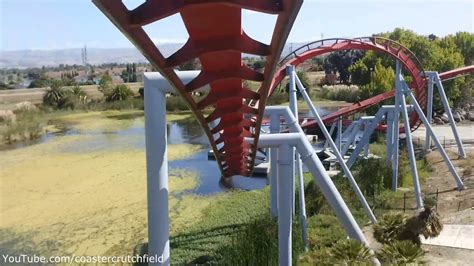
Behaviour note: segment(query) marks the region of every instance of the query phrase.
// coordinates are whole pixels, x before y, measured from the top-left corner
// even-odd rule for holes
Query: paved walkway
[[[454,137],[450,126],[446,124],[444,125],[437,125],[433,127],[436,134],[442,145],[444,142],[449,143],[454,142]],[[474,142],[474,123],[470,122],[457,124],[458,132],[461,138],[465,142]],[[426,130],[424,126],[420,126],[413,134],[414,141],[421,140],[419,141],[424,141],[426,134]]]
[[[441,246],[460,248],[469,249],[474,250],[474,240],[473,242],[474,234],[474,225],[463,225],[449,224],[445,224],[439,236],[435,238],[424,239],[424,237],[420,236],[423,244]]]

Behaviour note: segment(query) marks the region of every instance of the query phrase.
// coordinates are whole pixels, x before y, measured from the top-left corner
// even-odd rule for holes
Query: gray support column
[[[278,196],[277,193],[278,181],[278,165],[277,148],[269,148],[270,152],[270,199],[271,213],[272,217],[278,217],[278,212],[277,200]],[[280,133],[280,117],[277,115],[270,115],[270,133],[273,134]]]
[[[337,122],[333,122],[330,128],[329,134],[331,137],[334,132]],[[329,142],[326,138],[323,148],[324,149],[328,148],[329,144]]]
[[[169,210],[168,201],[168,175],[167,152],[166,110],[166,105],[165,94],[159,88],[151,86],[151,83],[146,77],[144,82],[145,104],[145,132],[146,150],[147,172],[147,192],[148,214],[148,256],[163,257],[163,263],[157,262],[149,265],[170,265],[169,231],[169,219],[168,214]]]
[[[300,92],[305,100],[312,113],[325,137],[328,140],[331,147],[334,151],[334,153],[342,169],[344,174],[347,178],[356,195],[361,203],[365,211],[371,222],[375,224],[377,222],[375,216],[360,189],[348,167],[341,154],[337,148],[322,120],[313,104],[300,80],[296,76],[296,83],[298,87]]]
[[[341,153],[342,156],[345,156],[351,145],[355,142],[355,138],[357,133],[359,130],[361,122],[361,120],[357,120],[359,121],[354,121],[346,131],[345,133],[350,129],[352,131],[348,132],[346,139],[346,143],[343,145]],[[346,134],[343,134],[343,136],[346,135]]]
[[[305,250],[308,250],[309,246],[307,228],[307,218],[305,206],[304,180],[303,171],[303,167],[299,153],[295,153],[295,148],[292,147],[293,153],[296,157],[295,164],[296,174],[297,172],[298,187],[300,214],[300,220],[302,232],[302,237]],[[299,123],[298,115],[297,98],[297,92],[295,82],[295,78],[297,78],[297,75],[294,69],[294,66],[289,66],[287,69],[287,73],[290,77],[290,108],[295,118],[297,123]],[[295,212],[295,205],[293,205],[293,215]]]
[[[409,157],[414,188],[416,202],[418,210],[423,208],[423,202],[417,168],[416,161],[411,133],[410,120],[405,100],[405,95],[403,94],[404,88],[404,83],[401,71],[401,68],[397,68],[396,79],[396,93],[399,94],[399,100],[404,122],[405,140],[406,140],[407,150]]]
[[[386,146],[386,160],[387,162],[391,162],[393,153],[392,154],[393,144],[393,131],[394,129],[393,124],[394,116],[394,112],[391,111],[387,113],[387,123]]]
[[[376,114],[369,125],[365,126],[364,131],[364,133],[361,139],[355,148],[347,162],[347,165],[350,169],[358,158],[360,153],[365,146],[370,142],[370,138],[372,134],[377,126],[382,120],[385,114],[385,110],[381,108]]]
[[[404,88],[403,93],[409,96],[412,102],[416,112],[418,113],[419,117],[424,124],[426,128],[430,133],[431,137],[449,169],[457,184],[458,190],[464,190],[464,185],[455,168],[441,144],[434,131],[428,122],[428,121],[417,101],[415,97],[408,87],[405,82],[403,82]]]
[[[440,78],[438,73],[436,71],[435,73],[434,80],[436,83],[440,96],[443,106],[447,114],[450,121],[450,125],[458,147],[458,153],[462,158],[466,158],[466,154],[461,140],[458,133],[457,129],[451,109]]]
[[[392,161],[392,191],[396,191],[398,187],[398,177],[399,157],[399,134],[400,128],[399,130],[400,116],[400,105],[399,94],[395,92],[395,106],[393,126],[393,138]],[[401,73],[401,64],[397,59],[396,66],[396,73]],[[395,80],[395,87],[397,83],[397,80]]]
[[[428,74],[428,89],[427,94],[428,92],[427,99],[427,118],[431,125],[432,120],[433,106],[433,97],[434,81],[432,76]],[[425,143],[424,148],[425,151],[430,151],[431,149],[431,142],[430,135],[426,129]]]
[[[408,112],[406,107],[405,96],[400,92],[396,92],[400,94],[400,100],[403,118],[404,120],[405,136],[408,154],[410,163],[415,195],[418,210],[423,208],[423,203],[420,184],[418,174],[412,139],[409,119]]]
[[[293,161],[292,154],[292,147],[286,144],[284,144],[278,147],[278,190],[278,231],[279,253],[279,266],[283,265],[290,266],[292,263],[292,204],[290,200],[291,198],[291,194],[293,194],[292,187],[293,179],[291,178]]]
[[[337,148],[340,153],[342,146],[341,147],[342,140],[342,117],[338,117],[338,124],[337,129],[338,129],[336,141],[337,141]]]
[[[297,118],[298,107],[297,106],[297,91],[295,82],[295,78],[297,78],[297,74],[295,72],[295,68],[293,65],[289,65],[288,67],[287,65],[287,74],[289,78],[289,101],[290,109]],[[295,215],[295,184],[294,179],[296,171],[295,167],[296,165],[297,167],[296,162],[292,164],[292,173],[291,177],[292,181],[292,194],[291,198],[292,204],[292,214]],[[292,158],[295,159],[296,157],[296,153],[294,148],[290,148],[292,149]]]
[[[290,172],[289,167],[285,167],[287,158],[291,158],[288,151],[288,145],[295,146],[300,154],[302,155],[302,159],[312,174],[316,183],[320,188],[326,199],[338,218],[349,237],[369,247],[368,242],[337,189],[321,163],[310,143],[300,131],[299,133],[277,134],[266,134],[261,136],[258,144],[262,147],[279,147],[280,170],[283,172]],[[290,265],[291,261],[291,206],[288,198],[290,195],[288,179],[286,182],[281,179],[286,184],[279,187],[279,256],[279,265]],[[375,265],[381,265],[376,258],[372,261]],[[254,139],[246,139],[252,144]],[[283,207],[286,213],[283,216]],[[284,193],[287,198],[282,197]]]

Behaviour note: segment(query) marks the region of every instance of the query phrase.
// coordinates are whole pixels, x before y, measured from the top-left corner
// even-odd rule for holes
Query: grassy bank
[[[70,125],[79,124],[83,127],[89,125],[93,127],[95,126],[89,123],[95,123],[104,127],[108,124],[113,124],[115,120],[124,120],[144,116],[144,111],[130,108],[129,109],[89,110],[58,110],[38,109],[30,111],[15,111],[15,121],[5,121],[0,127],[0,144],[9,144],[22,141],[36,139],[47,133],[58,133],[62,131]],[[192,114],[188,111],[180,111],[167,114],[167,121],[171,122],[191,118]],[[87,120],[88,123],[80,123]]]

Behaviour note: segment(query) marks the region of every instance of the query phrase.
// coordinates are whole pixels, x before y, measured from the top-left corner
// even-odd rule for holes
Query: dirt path
[[[424,183],[423,190],[433,192],[438,188],[440,192],[438,200],[438,211],[442,218],[443,224],[453,224],[474,225],[474,162],[474,149],[470,148],[466,149],[468,155],[468,159],[460,159],[456,153],[456,147],[450,147],[448,152],[453,163],[460,174],[465,185],[466,189],[462,191],[458,191],[454,189],[456,184],[440,155],[436,150],[426,155],[433,168],[433,172]],[[426,257],[430,265],[474,265],[474,250],[447,247],[443,246],[423,245],[423,247],[427,253]]]

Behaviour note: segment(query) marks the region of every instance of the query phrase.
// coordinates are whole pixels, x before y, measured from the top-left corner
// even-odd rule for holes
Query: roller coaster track
[[[140,51],[160,73],[170,81],[185,100],[204,130],[210,142],[223,177],[238,175],[250,176],[253,168],[264,110],[274,72],[289,33],[302,3],[302,0],[263,0],[259,1],[245,0],[148,0],[131,11],[119,0],[92,0],[95,4]],[[179,13],[189,34],[189,38],[183,47],[166,59],[144,30],[143,26]],[[277,15],[276,22],[270,45],[266,45],[251,38],[242,29],[242,9]],[[199,59],[202,66],[201,72],[194,80],[184,85],[173,69],[179,65],[195,58]],[[242,61],[242,53],[266,57],[266,63],[263,73],[248,68]],[[206,97],[198,102],[192,96],[193,91],[210,84],[210,90]],[[261,82],[260,89],[256,92],[244,87],[244,80]],[[254,138],[254,145],[249,145],[244,139],[245,137]],[[210,116],[203,113],[204,109],[211,110]]]
[[[396,60],[401,62],[404,72],[410,75],[412,79],[410,86],[414,92],[417,99],[421,107],[425,112],[427,104],[426,81],[422,64],[413,53],[407,48],[392,40],[380,37],[363,37],[352,39],[340,38],[326,39],[313,42],[304,45],[295,50],[280,61],[278,65],[280,67],[275,74],[270,91],[270,95],[286,76],[286,65],[292,65],[296,66],[314,57],[333,52],[345,50],[370,50],[387,54]],[[395,94],[393,90],[388,92],[383,93],[341,109],[322,118],[325,123],[332,123],[336,118],[348,116],[361,111],[369,107],[388,99],[392,98]],[[410,117],[411,130],[415,130],[421,123],[417,114],[413,112]],[[305,128],[310,128],[316,126],[316,121],[309,121],[302,126]]]

